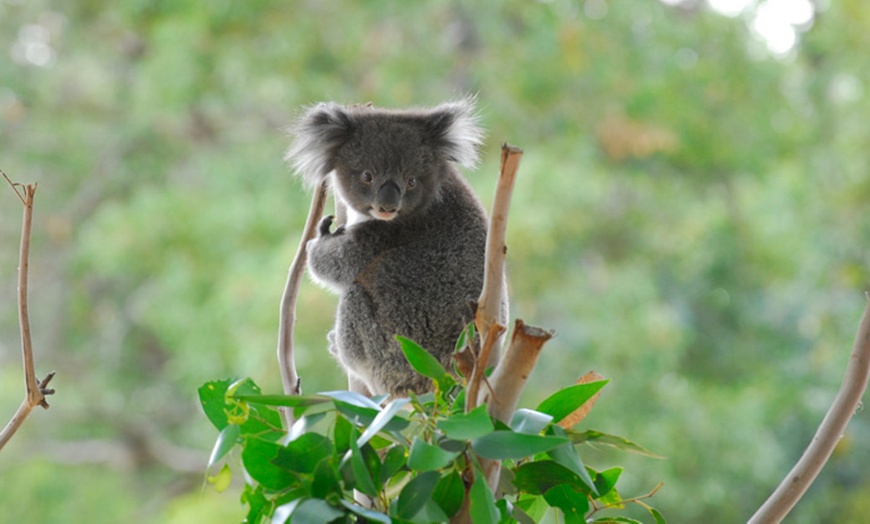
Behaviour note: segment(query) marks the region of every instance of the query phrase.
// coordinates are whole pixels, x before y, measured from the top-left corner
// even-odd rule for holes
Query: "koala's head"
[[[334,103],[322,103],[308,109],[291,129],[294,139],[286,158],[291,161],[307,186],[316,186],[332,173],[332,187],[341,199],[356,212],[374,219],[389,220],[413,214],[439,198],[442,181],[452,162],[467,167],[473,167],[477,160],[477,151],[483,136],[474,113],[474,99],[468,98],[427,109],[389,110],[365,106],[345,106]]]

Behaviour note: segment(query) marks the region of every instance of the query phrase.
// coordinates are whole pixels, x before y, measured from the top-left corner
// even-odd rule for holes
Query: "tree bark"
[[[290,267],[280,306],[279,336],[277,353],[284,391],[285,395],[296,395],[301,394],[301,380],[297,373],[295,362],[293,342],[293,335],[296,319],[295,306],[302,275],[305,268],[307,256],[307,242],[315,236],[318,224],[323,214],[327,195],[327,183],[323,182],[314,193],[302,237],[295,257]],[[292,410],[283,407],[281,411],[287,430],[293,424]]]

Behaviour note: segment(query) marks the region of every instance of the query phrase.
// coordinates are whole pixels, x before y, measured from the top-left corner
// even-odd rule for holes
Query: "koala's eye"
[[[406,184],[408,189],[411,189],[417,186],[417,179],[413,177],[411,177],[407,179]]]
[[[365,170],[360,174],[360,178],[363,183],[368,185],[372,183],[373,181],[373,175],[370,171],[366,170]]]

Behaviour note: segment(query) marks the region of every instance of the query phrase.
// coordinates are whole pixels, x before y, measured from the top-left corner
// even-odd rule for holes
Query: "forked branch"
[[[1,450],[21,426],[35,406],[41,406],[45,409],[50,408],[45,396],[53,394],[54,390],[47,387],[54,375],[53,371],[39,382],[36,377],[32,349],[31,333],[27,300],[28,290],[28,278],[29,252],[32,223],[33,202],[37,186],[33,184],[24,185],[12,182],[6,174],[0,171],[23,204],[23,216],[19,255],[18,291],[19,323],[21,337],[26,393],[25,398],[12,418],[0,434],[0,448]]]

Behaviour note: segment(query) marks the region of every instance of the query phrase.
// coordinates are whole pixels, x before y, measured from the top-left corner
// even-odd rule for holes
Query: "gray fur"
[[[362,381],[372,394],[405,395],[430,389],[432,381],[412,371],[394,337],[399,334],[418,342],[451,370],[451,353],[464,326],[473,319],[473,304],[482,289],[486,232],[485,211],[454,165],[474,166],[482,136],[473,112],[473,99],[466,99],[426,109],[394,110],[326,103],[310,107],[293,127],[294,141],[287,155],[308,187],[316,185],[329,176],[335,195],[364,220],[330,231],[332,217],[323,219],[319,236],[308,243],[308,263],[314,279],[340,295],[334,331],[329,334],[329,348],[351,377]]]

